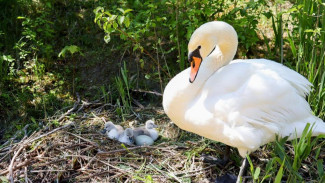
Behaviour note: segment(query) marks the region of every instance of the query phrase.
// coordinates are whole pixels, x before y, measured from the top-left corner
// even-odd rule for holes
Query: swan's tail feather
[[[316,136],[324,134],[325,136],[325,122],[322,120],[318,118],[317,117],[318,121],[315,122],[315,126],[313,130],[313,136]]]
[[[323,134],[325,134],[325,122],[320,119],[320,118],[313,116],[310,117],[302,121],[296,122],[291,125],[285,129],[284,130],[282,134],[282,137],[289,136],[289,139],[287,140],[293,140],[291,139],[299,138],[302,136],[303,132],[306,127],[307,124],[309,123],[312,128],[312,136],[317,136]],[[295,132],[292,131],[293,127],[295,130]]]

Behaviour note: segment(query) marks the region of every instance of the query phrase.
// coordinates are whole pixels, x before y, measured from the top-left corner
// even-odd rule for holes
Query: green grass
[[[325,8],[324,1],[300,0],[296,0],[292,7],[288,10],[283,10],[283,12],[279,12],[277,16],[279,21],[283,20],[283,24],[287,25],[283,27],[283,32],[287,33],[286,37],[279,33],[279,22],[273,22],[273,30],[274,30],[277,42],[282,39],[285,43],[284,48],[287,53],[286,55],[280,55],[285,61],[284,64],[293,67],[298,72],[305,76],[313,85],[314,89],[309,96],[308,100],[315,114],[319,116],[320,118],[325,119],[325,89],[324,85],[325,79],[325,48],[324,44],[325,40]],[[278,49],[275,49],[274,55],[279,55]],[[285,15],[288,17],[285,21],[281,17]],[[290,29],[288,25],[292,25]]]
[[[281,139],[277,139],[271,146],[275,150],[269,149],[271,157],[269,158],[264,170],[259,167],[264,167],[264,165],[260,165],[254,166],[250,158],[248,157],[249,162],[250,166],[250,173],[253,177],[253,181],[261,183],[263,182],[267,182],[273,179],[274,182],[279,182],[283,181],[288,182],[301,182],[305,181],[322,182],[325,180],[323,159],[319,156],[321,151],[323,147],[321,146],[323,139],[325,135],[320,135],[317,137],[312,137],[312,129],[313,125],[307,124],[302,134],[301,138],[290,141],[292,142],[287,142],[287,137]],[[315,171],[311,171],[312,168]],[[308,174],[308,177],[305,175]]]

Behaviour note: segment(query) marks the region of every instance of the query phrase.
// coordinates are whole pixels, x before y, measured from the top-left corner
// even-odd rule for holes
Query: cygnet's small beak
[[[159,127],[155,124],[153,124],[153,128],[157,128]]]
[[[104,129],[100,131],[102,132],[100,133],[105,134],[107,130],[104,128]]]
[[[189,79],[190,83],[193,83],[196,78],[197,75],[201,64],[202,62],[202,58],[200,54],[199,50],[201,47],[200,45],[198,48],[193,51],[194,52],[189,53],[188,60],[190,62],[191,66],[190,78]]]

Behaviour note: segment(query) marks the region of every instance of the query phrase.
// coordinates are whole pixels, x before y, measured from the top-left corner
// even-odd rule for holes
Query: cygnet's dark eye
[[[201,46],[199,44],[198,49],[201,49]]]

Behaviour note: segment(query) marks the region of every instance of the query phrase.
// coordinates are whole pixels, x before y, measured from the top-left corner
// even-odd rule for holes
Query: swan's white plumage
[[[248,153],[257,149],[262,145],[275,140],[275,135],[286,136],[290,136],[290,139],[300,136],[307,123],[315,123],[313,135],[325,133],[325,123],[320,119],[314,116],[311,111],[309,104],[305,101],[305,96],[309,94],[312,84],[306,79],[298,73],[276,62],[264,59],[232,60],[237,48],[237,35],[233,29],[229,24],[222,22],[210,22],[202,26],[195,31],[192,36],[189,45],[189,51],[195,49],[198,45],[202,46],[202,56],[203,60],[196,79],[193,83],[189,83],[190,68],[187,69],[175,76],[168,84],[165,89],[163,99],[163,106],[166,113],[176,125],[183,129],[237,148],[243,157]],[[214,44],[217,48],[208,56],[208,50],[212,50]],[[208,36],[217,37],[213,45],[210,41],[214,39]],[[209,40],[207,44],[205,40]]]

